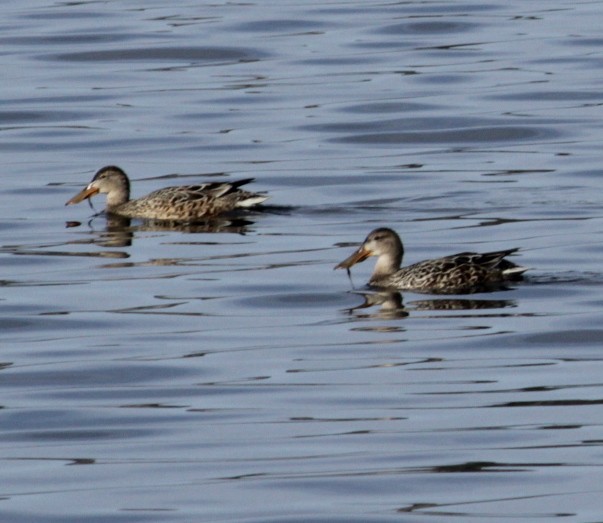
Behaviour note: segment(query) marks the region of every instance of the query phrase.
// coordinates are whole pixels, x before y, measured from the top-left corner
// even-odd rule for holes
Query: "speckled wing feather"
[[[251,201],[256,204],[268,198],[264,195],[240,190],[240,186],[250,183],[253,179],[247,179],[234,182],[217,182],[195,185],[168,187],[154,191],[139,199],[129,201],[119,207],[116,212],[127,217],[167,220],[181,220],[192,221],[204,219],[234,210],[235,208],[249,206],[244,203]]]
[[[370,283],[377,286],[394,287],[401,289],[427,289],[431,292],[452,293],[473,291],[478,291],[493,285],[499,284],[506,278],[514,274],[516,278],[526,269],[503,259],[519,249],[508,249],[508,250],[485,253],[478,253],[464,252],[437,259],[424,261],[405,267],[390,275],[380,278],[372,279]]]

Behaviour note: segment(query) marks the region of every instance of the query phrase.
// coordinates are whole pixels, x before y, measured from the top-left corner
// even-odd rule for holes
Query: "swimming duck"
[[[107,166],[100,169],[94,176],[91,182],[80,192],[68,201],[66,205],[76,204],[99,193],[107,193],[106,213],[132,218],[193,222],[210,218],[235,209],[252,207],[265,201],[269,197],[264,194],[248,192],[239,188],[251,182],[252,178],[231,182],[213,182],[195,185],[165,187],[138,199],[130,200],[130,182],[124,171],[117,166]]]
[[[369,285],[378,287],[436,293],[469,293],[501,287],[505,281],[521,280],[521,274],[528,268],[519,266],[505,259],[505,257],[518,251],[518,248],[485,253],[464,252],[436,259],[422,261],[400,269],[404,251],[402,241],[396,232],[388,228],[377,228],[370,233],[357,251],[336,266],[335,269],[343,268],[347,269],[371,256],[378,257]]]

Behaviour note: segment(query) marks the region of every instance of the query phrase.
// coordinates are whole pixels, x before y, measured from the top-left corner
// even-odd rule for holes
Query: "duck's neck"
[[[124,187],[119,187],[107,193],[106,204],[107,209],[110,210],[118,207],[124,204],[129,201],[129,189]]]
[[[378,257],[373,273],[371,280],[377,280],[389,276],[397,271],[400,267],[402,260],[403,253],[396,255],[391,254],[383,254]]]

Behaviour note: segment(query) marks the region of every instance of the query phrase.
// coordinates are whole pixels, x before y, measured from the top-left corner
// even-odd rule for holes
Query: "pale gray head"
[[[358,250],[345,260],[339,264],[334,268],[344,268],[348,269],[355,264],[363,261],[371,256],[377,256],[378,258],[374,274],[379,275],[391,274],[400,268],[403,255],[403,245],[397,233],[391,229],[387,228],[379,228],[372,231],[366,238]]]
[[[379,228],[372,231],[363,242],[362,248],[365,250],[370,252],[369,256],[379,256],[386,255],[393,258],[397,258],[401,261],[403,254],[403,245],[401,240],[397,233],[391,229],[387,228]]]
[[[100,169],[94,176],[92,180],[87,187],[68,201],[66,205],[74,204],[78,203],[99,193],[103,193],[107,194],[107,207],[110,208],[120,205],[128,201],[130,196],[130,184],[127,176],[123,170],[115,166],[107,166]]]

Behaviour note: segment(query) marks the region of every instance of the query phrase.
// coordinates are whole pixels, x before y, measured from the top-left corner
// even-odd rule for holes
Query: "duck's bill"
[[[77,194],[68,201],[67,201],[65,205],[71,205],[79,203],[84,200],[89,198],[93,196],[99,192],[99,189],[95,187],[87,187]]]
[[[338,264],[334,269],[348,269],[354,265],[365,260],[371,255],[370,251],[362,247],[361,247],[349,257]]]

